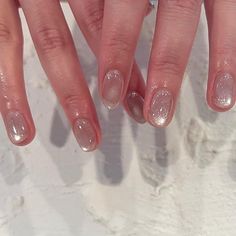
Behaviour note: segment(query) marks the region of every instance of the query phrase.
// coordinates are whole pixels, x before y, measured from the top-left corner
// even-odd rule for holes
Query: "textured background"
[[[204,99],[208,62],[208,49],[205,17],[202,18],[183,86],[177,113],[170,127],[166,129],[155,129],[147,125],[141,126],[134,123],[123,113],[122,109],[109,113],[103,107],[98,98],[96,86],[96,62],[80,33],[68,7],[64,4],[64,10],[73,34],[83,67],[95,101],[104,134],[103,143],[98,151],[91,154],[82,153],[75,141],[57,101],[41,68],[27,29],[24,18],[22,18],[25,35],[25,75],[28,95],[37,129],[37,137],[33,143],[23,148],[15,148],[8,141],[1,121],[0,126],[0,236],[9,236],[145,236],[236,236],[236,155],[235,110],[224,114],[219,114],[209,111]],[[145,76],[154,20],[154,13],[146,19],[137,54],[138,61]]]

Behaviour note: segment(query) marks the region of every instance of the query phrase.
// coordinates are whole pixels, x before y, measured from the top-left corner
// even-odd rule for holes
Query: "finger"
[[[101,39],[102,27],[104,8],[104,0],[91,0],[87,1],[69,0],[70,5],[74,15],[90,47],[94,53],[97,58],[99,54],[99,47]],[[136,63],[134,63],[132,70],[130,81],[128,89],[127,94],[124,100],[124,106],[128,114],[139,123],[144,123],[145,121],[143,114],[143,106],[145,94],[145,84],[141,73]]]
[[[201,0],[187,0],[179,1],[175,0],[169,1],[163,0],[159,0],[156,28],[149,65],[148,82],[146,91],[146,95],[144,107],[144,114],[146,118],[153,126],[160,127],[168,125],[173,116],[177,99],[181,85],[183,76],[186,66],[199,20],[201,7]]]
[[[76,138],[81,147],[85,151],[91,151],[96,148],[100,140],[100,128],[98,122],[94,105],[90,94],[82,73],[72,38],[65,20],[62,10],[58,1],[54,0],[47,1],[41,0],[36,1],[32,0],[20,0],[20,3],[25,14],[33,40],[41,62],[54,89],[72,126]]]
[[[134,55],[137,43],[143,20],[146,14],[148,6],[148,1],[139,0],[135,1],[135,8],[132,0],[124,1],[109,0],[105,2],[102,37],[100,46],[99,65],[99,91],[105,105],[110,109],[114,109],[119,103],[123,101],[126,95],[131,73],[132,66],[134,61]],[[120,13],[124,12],[124,14]]]
[[[234,106],[236,99],[236,61],[235,57],[236,53],[236,26],[235,22],[236,18],[236,0],[210,0],[205,3],[208,22],[209,30],[210,54],[209,76],[207,93],[207,97],[208,103],[210,107],[217,111],[226,111],[230,109]]]
[[[137,64],[135,63],[134,62],[129,83],[127,93],[123,102],[125,108],[127,113],[137,122],[143,125],[146,121],[144,117],[143,111],[145,94],[145,83],[142,76],[141,72]]]
[[[23,78],[23,41],[21,25],[17,7],[14,0],[0,0],[0,72],[0,109],[6,128],[9,137],[12,143],[20,146],[28,144],[34,137],[35,133],[35,129],[29,107],[26,96]]]

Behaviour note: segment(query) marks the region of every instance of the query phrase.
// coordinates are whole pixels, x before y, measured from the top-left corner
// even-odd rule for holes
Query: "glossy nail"
[[[25,141],[27,138],[29,134],[29,128],[23,114],[17,111],[10,111],[6,116],[5,122],[7,131],[10,139],[13,144],[19,144]]]
[[[154,95],[152,99],[149,114],[149,120],[153,126],[165,126],[168,122],[170,118],[169,116],[172,108],[173,106],[173,96],[171,92],[165,88],[161,88],[163,89],[159,89]]]
[[[103,83],[102,91],[102,95],[103,101],[105,105],[108,109],[114,109],[119,105],[122,95],[123,88],[124,82],[124,78],[120,71],[116,70],[110,70],[105,76]]]
[[[230,74],[229,73],[226,73],[218,75],[215,81],[214,89],[213,94],[213,102],[215,106],[222,109],[226,109],[231,107],[233,106],[235,102],[235,97],[234,99],[235,93],[235,81],[234,77]]]
[[[82,119],[80,118],[75,122],[74,127],[74,133],[78,143],[83,151],[87,152],[95,150],[97,145],[97,139],[96,132],[92,125],[87,119]]]
[[[138,122],[143,124],[144,123],[146,122],[143,114],[143,110],[144,100],[142,96],[136,92],[132,92],[127,95],[126,99],[129,111],[130,111],[130,115]]]

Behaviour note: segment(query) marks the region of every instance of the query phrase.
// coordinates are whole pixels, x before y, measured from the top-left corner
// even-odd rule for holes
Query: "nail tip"
[[[116,109],[118,106],[119,108],[119,104],[121,103],[113,104],[112,104],[104,100],[103,99],[103,103],[106,108],[108,111],[112,111]]]
[[[141,124],[145,124],[146,122],[146,120],[142,120],[144,121],[137,121]]]
[[[231,104],[226,106],[227,105],[223,106],[218,104],[213,103],[213,104],[214,105],[209,107],[214,111],[219,112],[226,112],[232,110],[235,105],[235,102]]]
[[[133,117],[131,118],[136,122],[141,125],[145,124],[147,121],[145,120],[138,120]]]
[[[25,141],[27,140],[27,137],[24,139],[17,141],[18,140],[13,140],[13,139],[9,137],[10,140],[13,145],[18,146],[24,146],[28,144],[26,143],[25,145]]]
[[[144,119],[144,115],[142,118],[132,117],[134,120],[140,124],[145,124],[147,122],[145,118]]]
[[[149,120],[149,125],[150,123],[153,127],[158,128],[165,128],[169,125],[170,121],[160,122],[154,122],[151,120]]]
[[[232,108],[235,104],[235,100],[234,102],[233,99],[223,99],[221,100],[217,99],[213,99],[213,103],[216,108],[223,110],[228,110]]]
[[[81,146],[80,144],[80,148],[81,148],[83,152],[88,153],[92,152],[96,150],[96,147],[92,148],[89,148],[89,149]]]

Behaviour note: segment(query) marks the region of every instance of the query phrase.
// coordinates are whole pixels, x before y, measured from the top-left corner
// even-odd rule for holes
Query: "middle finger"
[[[148,8],[148,0],[135,0],[135,6],[133,0],[120,1],[114,0],[106,0],[105,3],[103,23],[102,36],[100,48],[99,63],[99,91],[105,105],[111,109],[115,108],[118,104],[124,100],[129,83],[131,71],[134,59],[134,55],[142,24]]]

